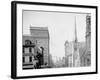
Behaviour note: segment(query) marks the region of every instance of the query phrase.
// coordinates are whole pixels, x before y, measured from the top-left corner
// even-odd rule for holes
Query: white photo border
[[[16,74],[11,77],[14,78],[13,76],[15,76],[15,78],[16,78],[20,77],[18,78],[33,77],[53,76],[60,75],[58,76],[62,75],[60,76],[67,75],[80,74],[93,73],[97,73],[97,39],[96,41],[97,37],[97,31],[96,33],[97,25],[97,6],[89,6],[73,5],[58,4],[46,3],[42,3],[26,2],[21,2],[15,1],[11,2],[16,6],[15,9],[16,7],[15,11],[16,9],[16,15],[13,16],[16,16],[16,26],[15,24],[16,28],[16,48],[17,48],[15,53],[16,53],[15,59],[16,59],[13,68],[16,64],[16,66],[12,72],[16,72],[14,73]],[[84,13],[90,13],[91,15],[91,55],[92,53],[91,58],[91,65],[90,67],[86,67],[70,68],[62,68],[42,69],[27,70],[23,70],[22,67],[22,24],[23,26],[22,21],[22,10],[34,10],[38,11],[39,10],[52,11],[69,12],[75,12],[79,13],[77,12]],[[13,25],[12,26],[13,28]],[[13,54],[14,56],[14,53]]]

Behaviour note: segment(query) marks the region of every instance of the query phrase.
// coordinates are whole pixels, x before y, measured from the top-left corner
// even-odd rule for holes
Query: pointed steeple
[[[74,44],[73,49],[74,47],[73,56],[73,66],[76,67],[80,66],[80,60],[79,53],[79,49],[77,37],[77,30],[76,19],[76,15],[75,18],[75,27],[74,31],[75,29],[74,34]]]
[[[77,38],[77,31],[76,26],[77,28],[76,23],[76,15],[75,18],[75,40],[73,41],[77,42],[78,41]]]

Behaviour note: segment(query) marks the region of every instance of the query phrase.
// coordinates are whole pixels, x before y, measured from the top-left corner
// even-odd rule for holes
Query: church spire
[[[75,18],[75,42],[79,41],[77,39],[77,31],[76,26],[77,28],[76,23],[76,15]]]
[[[77,37],[77,30],[76,19],[76,15],[75,18],[75,26],[74,24],[75,28],[74,31],[75,29],[74,34],[74,44],[73,49],[74,47],[73,56],[73,66],[76,67],[80,66],[80,62],[79,49]]]

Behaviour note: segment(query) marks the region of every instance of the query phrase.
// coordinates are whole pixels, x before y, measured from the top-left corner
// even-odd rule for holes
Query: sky
[[[31,26],[36,27],[48,27],[49,34],[50,38],[50,53],[54,58],[57,57],[61,57],[65,56],[65,47],[64,45],[66,40],[71,41],[75,40],[74,39],[75,31],[75,16],[76,18],[76,26],[77,34],[78,42],[84,42],[85,40],[86,24],[86,15],[88,14],[82,14],[66,12],[54,12],[38,11],[30,11],[24,10],[23,13],[23,35],[30,35],[30,26],[33,27]]]

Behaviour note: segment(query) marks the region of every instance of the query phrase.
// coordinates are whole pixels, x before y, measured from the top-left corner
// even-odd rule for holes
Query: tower
[[[76,23],[76,16],[75,19],[75,36],[74,34],[75,37],[74,42],[77,43],[78,42],[77,38],[77,34]]]
[[[77,31],[76,20],[76,16],[75,18],[75,27],[74,31],[75,29],[74,34],[76,35],[74,35],[73,48],[74,48],[73,55],[73,67],[77,67],[80,66],[80,62],[79,51],[78,42],[77,35]]]
[[[85,62],[84,66],[91,66],[91,16],[92,15],[88,14],[86,16],[86,48],[85,59],[84,62],[85,60],[84,64]]]

